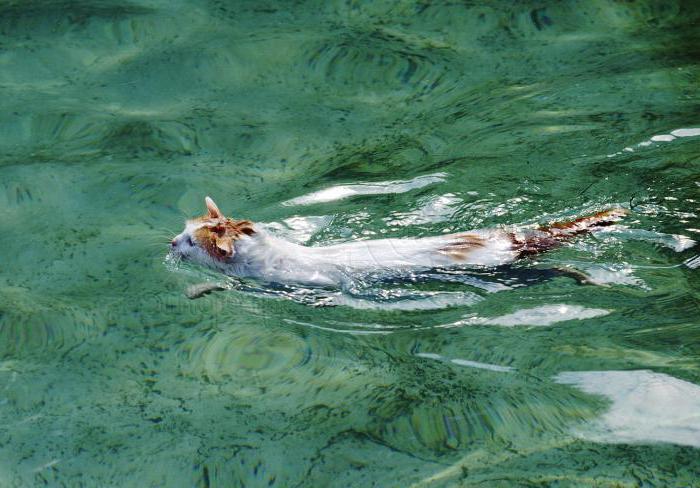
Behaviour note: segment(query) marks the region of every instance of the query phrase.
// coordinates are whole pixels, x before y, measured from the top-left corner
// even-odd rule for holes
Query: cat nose
[[[176,247],[177,245],[177,241],[176,239],[172,239],[171,242],[171,247]]]

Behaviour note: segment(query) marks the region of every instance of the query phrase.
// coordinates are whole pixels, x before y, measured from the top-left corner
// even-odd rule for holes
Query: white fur
[[[226,262],[215,260],[194,242],[195,246],[189,246],[188,241],[200,224],[188,223],[186,229],[175,238],[174,252],[186,258],[221,271],[230,276],[251,277],[271,282],[304,284],[318,286],[338,286],[359,275],[380,272],[395,273],[425,270],[432,268],[465,265],[478,265],[491,266],[512,262],[518,255],[512,248],[511,240],[504,231],[496,229],[477,230],[469,232],[485,239],[485,246],[472,248],[463,260],[458,260],[440,250],[455,239],[454,235],[448,235],[415,239],[386,239],[361,241],[322,247],[309,247],[292,243],[274,236],[257,226],[252,236],[243,235],[234,242],[234,255]]]

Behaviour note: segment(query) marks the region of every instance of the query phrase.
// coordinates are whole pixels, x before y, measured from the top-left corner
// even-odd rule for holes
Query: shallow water
[[[697,10],[691,2],[566,2],[554,4],[386,2],[281,3],[157,0],[130,3],[90,0],[0,2],[0,247],[0,486],[21,486],[693,486],[700,477],[700,273],[684,263],[700,252],[688,240],[700,238],[700,119]],[[323,291],[231,280],[227,290],[188,301],[186,287],[221,277],[165,258],[170,237],[181,230],[184,218],[200,214],[208,193],[228,215],[266,223],[272,231],[311,245],[387,236],[412,237],[492,225],[545,222],[619,204],[634,208],[623,225],[506,270],[443,273],[407,281],[358,283],[355,289]],[[587,273],[601,285],[583,285],[546,269],[567,265]]]

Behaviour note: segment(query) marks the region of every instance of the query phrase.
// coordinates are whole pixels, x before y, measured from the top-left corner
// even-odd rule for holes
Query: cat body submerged
[[[272,282],[305,284],[318,286],[337,285],[349,277],[386,271],[396,273],[462,264],[469,265],[494,265],[510,262],[516,257],[505,238],[493,234],[479,233],[479,239],[483,239],[485,243],[479,252],[470,253],[469,259],[459,261],[449,254],[450,238],[430,237],[419,239],[390,239],[370,240],[319,247],[309,247],[289,242],[258,228],[253,235],[239,239],[235,244],[237,256],[220,268],[228,275],[253,277]]]
[[[394,238],[358,241],[328,246],[311,247],[293,243],[277,237],[249,221],[225,218],[211,198],[206,197],[207,215],[187,222],[186,229],[171,241],[171,253],[212,268],[231,276],[256,278],[268,282],[301,284],[315,286],[340,286],[352,277],[382,272],[399,273],[448,267],[469,266],[496,266],[511,263],[520,257],[554,248],[574,236],[617,221],[628,212],[623,209],[612,209],[574,220],[534,229],[519,230],[494,228],[423,238]]]

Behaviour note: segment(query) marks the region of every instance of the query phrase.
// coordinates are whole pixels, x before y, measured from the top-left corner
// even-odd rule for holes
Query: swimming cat
[[[520,258],[556,248],[574,237],[614,223],[629,213],[624,208],[614,208],[576,219],[542,226],[536,229],[490,228],[423,238],[394,238],[359,241],[328,246],[310,247],[293,243],[272,235],[249,220],[237,220],[225,217],[211,198],[206,196],[207,215],[187,221],[185,229],[171,241],[171,251],[174,255],[212,268],[231,276],[250,277],[269,282],[318,286],[341,286],[354,276],[379,272],[396,273],[427,270],[435,268],[477,266],[498,266],[511,263]]]

